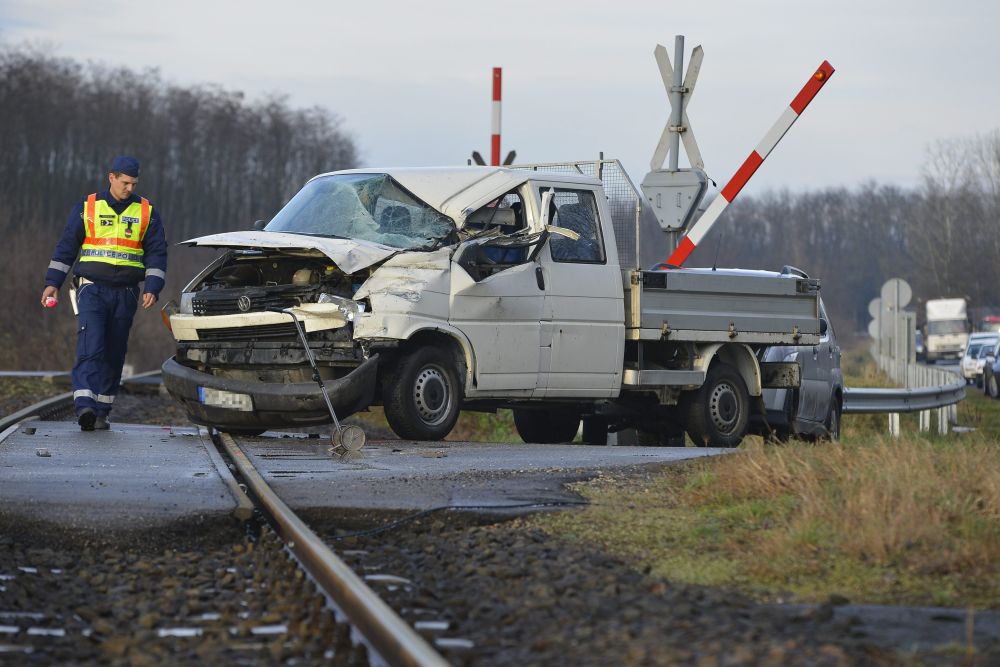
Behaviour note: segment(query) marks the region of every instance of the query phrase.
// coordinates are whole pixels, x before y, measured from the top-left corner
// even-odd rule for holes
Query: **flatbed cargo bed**
[[[734,342],[750,344],[767,344],[809,345],[818,343],[820,337],[819,282],[814,279],[770,272],[723,269],[669,269],[654,271],[635,271],[630,274],[626,302],[626,339],[704,342]]]

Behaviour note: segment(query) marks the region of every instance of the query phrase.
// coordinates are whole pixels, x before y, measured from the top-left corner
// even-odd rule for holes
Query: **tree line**
[[[137,71],[53,57],[33,46],[0,46],[0,239],[0,257],[4,278],[0,283],[0,300],[6,313],[23,313],[22,317],[3,316],[0,328],[0,368],[67,368],[73,363],[74,319],[65,312],[42,314],[38,301],[48,260],[73,206],[88,193],[107,189],[107,171],[116,154],[136,155],[142,166],[138,193],[149,198],[162,213],[171,245],[194,236],[251,227],[256,219],[269,219],[313,174],[357,166],[357,147],[337,116],[323,108],[295,108],[281,96],[249,101],[243,93],[212,85],[181,86],[165,81],[156,70]],[[171,339],[156,315],[138,315],[128,360],[141,370],[155,367],[170,353]],[[177,293],[207,255],[172,247],[165,295]]]
[[[337,116],[321,108],[298,109],[279,96],[249,101],[242,93],[211,85],[181,86],[164,81],[155,70],[135,71],[53,57],[33,47],[0,47],[0,250],[0,302],[6,313],[0,326],[0,368],[69,368],[73,359],[75,321],[67,312],[43,313],[38,301],[46,265],[71,207],[87,193],[107,187],[105,172],[116,154],[134,154],[143,164],[139,191],[161,209],[170,243],[209,233],[250,228],[255,219],[268,219],[315,173],[357,166],[357,147]],[[996,292],[1000,238],[1000,131],[982,135],[938,142],[928,147],[921,185],[911,188],[870,182],[851,188],[830,188],[801,192],[782,190],[737,199],[694,252],[690,265],[777,269],[789,263],[822,280],[824,299],[839,331],[864,331],[868,321],[867,305],[887,278],[902,277],[914,287],[914,308],[926,298],[966,295],[974,307],[1000,306]],[[138,316],[129,359],[139,370],[154,368],[172,352],[172,339],[152,312]],[[174,295],[214,252],[172,248],[165,296]]]
[[[0,227],[30,219],[50,223],[64,220],[71,206],[97,187],[106,187],[106,170],[116,154],[131,154],[142,162],[141,191],[163,210],[173,241],[208,232],[252,227],[253,220],[271,216],[310,177],[322,171],[355,166],[357,158],[354,140],[343,131],[337,116],[321,108],[296,109],[280,96],[249,102],[241,92],[214,86],[179,86],[165,82],[155,70],[135,71],[50,57],[35,49],[21,47],[0,50],[0,110],[4,131],[0,133],[0,190],[5,214]]]

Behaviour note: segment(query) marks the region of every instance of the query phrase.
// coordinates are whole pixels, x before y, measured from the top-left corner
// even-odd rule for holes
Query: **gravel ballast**
[[[336,665],[367,665],[364,650],[351,646],[348,626],[336,623],[332,610],[267,527],[258,540],[238,536],[188,548],[181,542],[170,548],[122,551],[106,544],[54,544],[43,535],[30,546],[25,541],[0,538],[0,664],[223,665],[325,664]],[[232,537],[234,524],[219,527],[219,537]]]
[[[330,540],[360,575],[390,574],[409,582],[374,583],[375,588],[411,624],[424,620],[447,621],[447,628],[428,633],[430,637],[467,640],[473,647],[445,653],[457,665],[618,665],[671,664],[726,665],[827,665],[894,664],[891,654],[852,634],[851,621],[834,621],[824,608],[793,613],[761,606],[734,592],[675,584],[636,572],[621,561],[559,542],[518,520],[484,525],[448,526],[449,515],[420,519],[391,532],[364,537]]]

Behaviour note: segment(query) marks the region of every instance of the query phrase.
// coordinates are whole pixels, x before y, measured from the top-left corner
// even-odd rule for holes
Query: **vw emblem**
[[[237,305],[241,312],[248,312],[251,308],[251,300],[248,296],[244,295],[238,298]]]

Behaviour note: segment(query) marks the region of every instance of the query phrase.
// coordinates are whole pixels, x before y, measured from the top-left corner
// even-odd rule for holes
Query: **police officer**
[[[149,201],[134,194],[139,175],[140,164],[134,157],[120,156],[114,160],[108,177],[110,185],[107,191],[90,195],[75,206],[55,250],[46,274],[42,303],[56,294],[76,261],[74,284],[77,288],[78,330],[76,361],[72,372],[75,408],[82,431],[109,429],[108,417],[120,383],[130,327],[140,299],[146,310],[155,304],[165,282],[167,247],[163,226],[158,212]],[[145,281],[140,298],[139,283]]]

